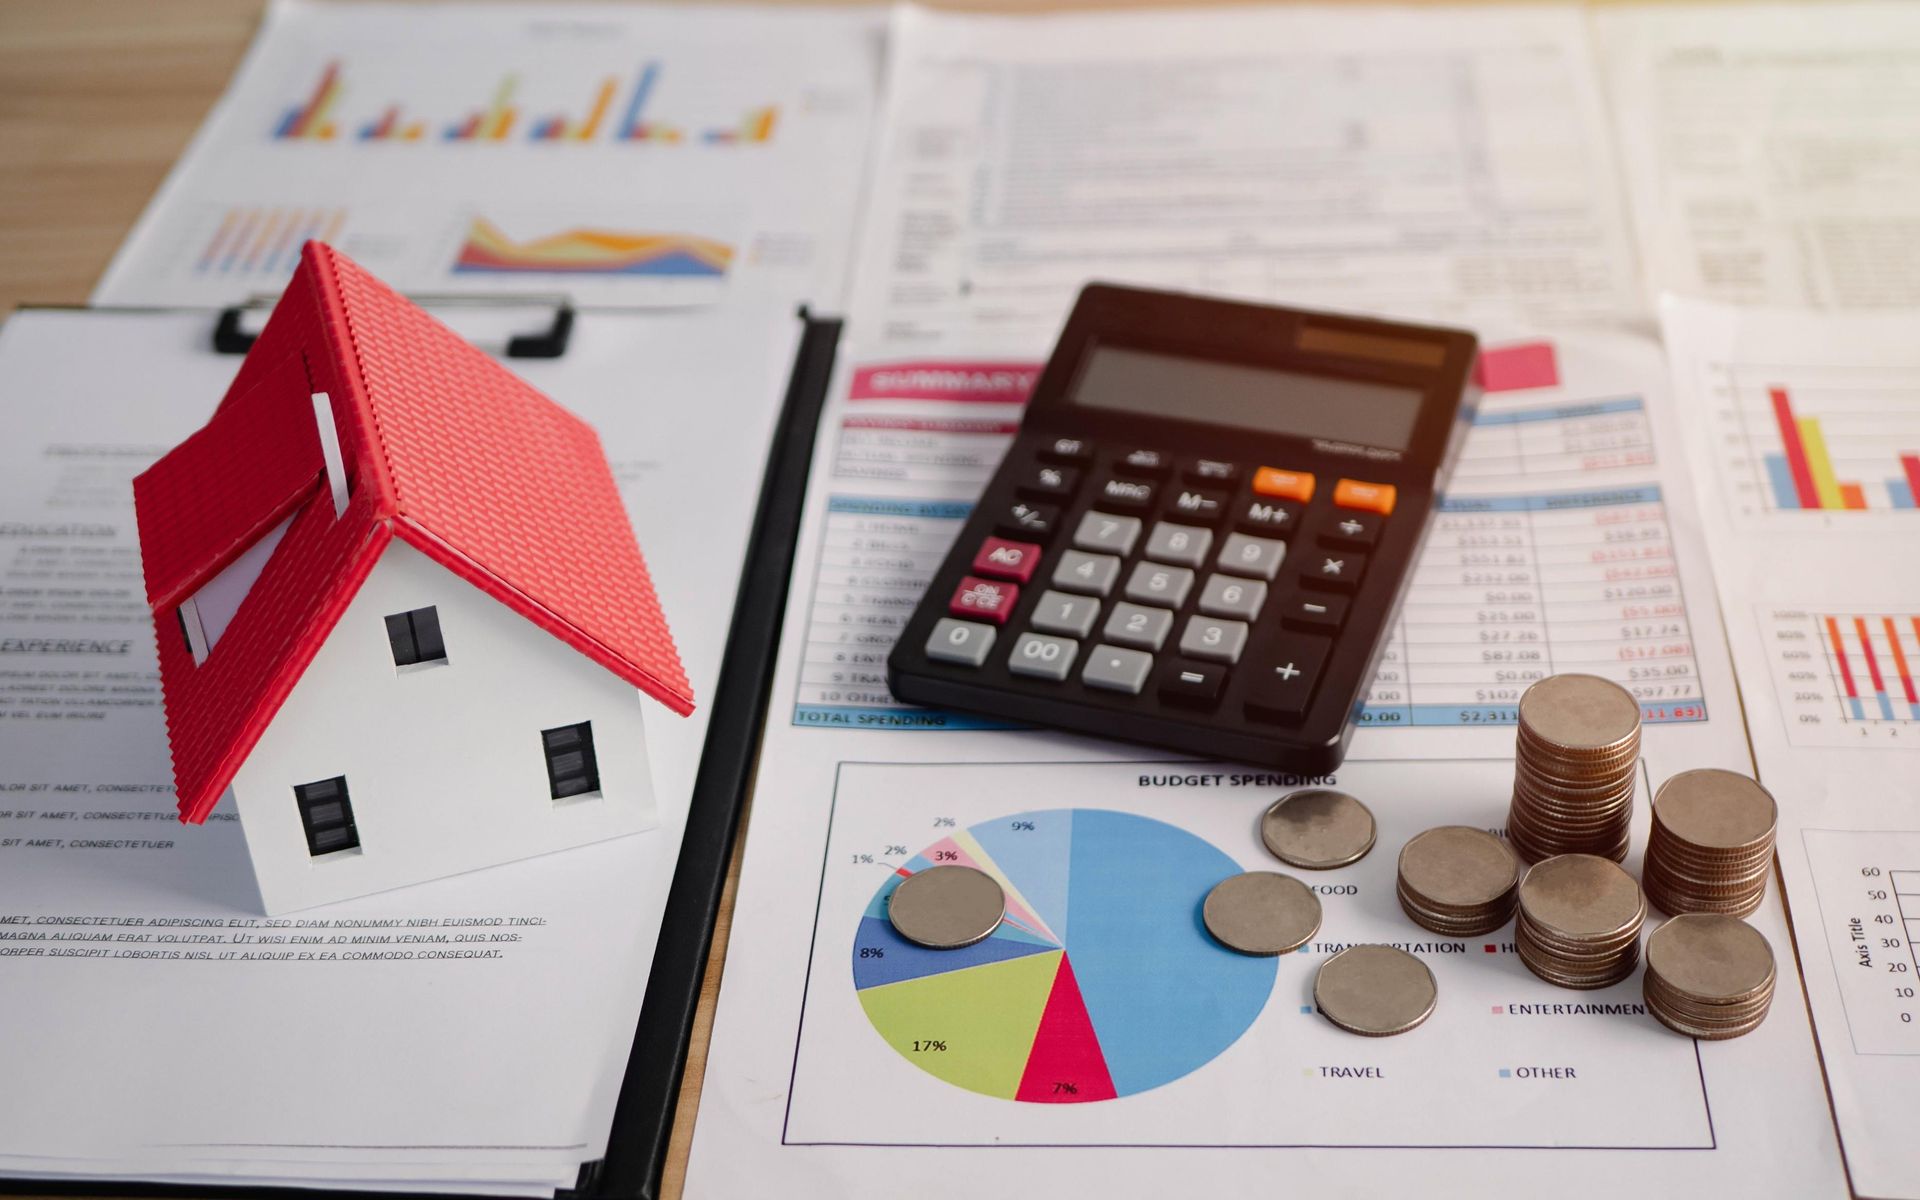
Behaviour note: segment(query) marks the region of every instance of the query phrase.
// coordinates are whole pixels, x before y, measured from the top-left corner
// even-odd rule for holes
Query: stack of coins
[[[1755,911],[1764,896],[1773,857],[1777,807],[1769,793],[1752,779],[1731,771],[1698,768],[1675,775],[1661,786],[1653,802],[1651,831],[1642,872],[1648,900],[1669,914],[1716,913],[1743,916]]]
[[[1519,884],[1516,945],[1523,962],[1539,977],[1564,988],[1591,989],[1609,986],[1631,975],[1639,959],[1639,934],[1647,910],[1639,885],[1617,863],[1595,855],[1563,855],[1544,860],[1530,868]]]
[[[1626,690],[1606,679],[1591,675],[1562,673],[1531,685],[1519,701],[1515,783],[1506,833],[1516,852],[1529,863],[1562,854],[1594,854],[1622,862],[1627,850],[1640,737],[1640,706]]]
[[[1485,831],[1464,826],[1443,826],[1420,833],[1404,846],[1399,857],[1397,890],[1401,906],[1416,923],[1434,932],[1457,937],[1481,935],[1501,927],[1513,916],[1520,866],[1503,841]]]
[[[1775,959],[1765,936],[1736,917],[1706,913],[1678,915],[1652,933],[1647,940],[1647,970],[1643,984],[1649,1011],[1674,1031],[1697,1038],[1717,1040],[1741,1036],[1757,1027],[1766,1017],[1776,981]]]

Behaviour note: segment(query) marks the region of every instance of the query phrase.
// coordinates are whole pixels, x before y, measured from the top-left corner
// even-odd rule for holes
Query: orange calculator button
[[[1382,515],[1391,515],[1396,497],[1396,487],[1392,485],[1359,481],[1343,478],[1337,482],[1334,494],[1334,504],[1339,507],[1375,512]]]
[[[1304,502],[1311,500],[1315,487],[1315,478],[1311,473],[1298,472],[1262,466],[1255,473],[1251,489],[1257,494]]]

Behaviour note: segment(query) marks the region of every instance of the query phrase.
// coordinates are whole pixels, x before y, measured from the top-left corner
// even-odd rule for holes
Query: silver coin
[[[1321,903],[1312,890],[1296,878],[1272,872],[1248,872],[1225,879],[1209,892],[1203,906],[1203,921],[1214,938],[1229,948],[1248,955],[1273,956],[1297,949],[1318,931],[1322,917]]]
[[[888,916],[895,930],[908,941],[933,949],[956,949],[977,943],[995,932],[1005,914],[1005,893],[992,877],[973,867],[945,864],[922,870],[901,881],[888,898]]]
[[[1564,854],[1537,863],[1522,877],[1519,887],[1519,904],[1522,914],[1544,932],[1577,941],[1603,940],[1637,930],[1645,914],[1645,902],[1637,882],[1613,860],[1589,854]]]
[[[1636,738],[1640,727],[1640,706],[1626,690],[1610,680],[1587,674],[1558,674],[1531,684],[1518,703],[1518,719],[1529,735],[1564,755],[1616,755],[1630,739]]]
[[[1777,821],[1777,806],[1772,796],[1755,780],[1734,772],[1715,769],[1697,769],[1680,773],[1665,781],[1654,796],[1653,809],[1656,831],[1667,833],[1685,845],[1705,851],[1741,852],[1771,846]]]
[[[1346,793],[1327,789],[1307,789],[1284,796],[1267,809],[1261,821],[1261,837],[1268,850],[1278,859],[1303,869],[1324,870],[1348,865],[1364,857],[1375,843],[1376,829],[1374,817],[1364,804]]]
[[[1710,1004],[1735,1004],[1772,989],[1776,973],[1775,957],[1766,937],[1745,922],[1730,916],[1701,913],[1677,916],[1660,926],[1648,938],[1646,956],[1649,970],[1681,996]]]
[[[1394,947],[1376,944],[1353,945],[1327,959],[1317,971],[1314,987],[1315,1008],[1337,1027],[1364,1036],[1390,1036],[1411,1030],[1429,1018],[1437,1002],[1437,986],[1433,974],[1417,957]]]
[[[1480,829],[1463,826],[1442,826],[1414,836],[1402,849],[1398,864],[1399,878],[1428,906],[1444,909],[1472,909],[1496,903],[1517,885],[1519,866],[1511,851],[1500,839]]]

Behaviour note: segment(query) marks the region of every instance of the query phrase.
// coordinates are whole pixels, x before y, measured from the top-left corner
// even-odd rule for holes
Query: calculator
[[[889,687],[902,700],[1318,775],[1343,758],[1430,518],[1471,420],[1475,337],[1467,332],[1094,283],[1083,289],[1032,395],[1015,439],[888,657]]]

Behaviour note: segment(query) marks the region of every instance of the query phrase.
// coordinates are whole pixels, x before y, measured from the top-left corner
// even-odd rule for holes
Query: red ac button
[[[1026,543],[988,536],[977,553],[971,568],[977,574],[1012,580],[1022,583],[1029,582],[1037,569],[1041,554],[1041,547],[1036,544]]]

